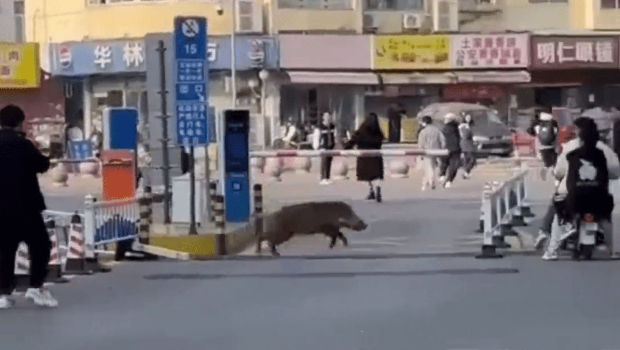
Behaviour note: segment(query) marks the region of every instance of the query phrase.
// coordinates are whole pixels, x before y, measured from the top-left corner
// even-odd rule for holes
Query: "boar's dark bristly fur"
[[[349,243],[340,230],[344,228],[361,231],[367,228],[367,224],[354,212],[350,205],[340,201],[332,202],[311,202],[286,206],[274,213],[261,215],[254,220],[262,220],[262,232],[257,232],[257,253],[261,252],[261,241],[269,241],[272,255],[279,256],[276,246],[288,240],[295,234],[316,234],[321,233],[331,238],[330,248],[334,247],[339,238],[346,247]]]

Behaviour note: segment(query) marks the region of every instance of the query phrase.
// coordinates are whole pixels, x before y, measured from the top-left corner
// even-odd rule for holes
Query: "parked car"
[[[453,113],[459,117],[461,121],[466,114],[471,115],[475,124],[472,129],[474,137],[474,142],[479,150],[483,153],[500,156],[509,156],[512,154],[514,147],[510,128],[501,120],[497,112],[485,106],[475,104],[454,102],[432,103],[418,113],[417,119],[420,120],[425,116],[430,116],[437,125],[443,124],[445,115],[449,113]]]

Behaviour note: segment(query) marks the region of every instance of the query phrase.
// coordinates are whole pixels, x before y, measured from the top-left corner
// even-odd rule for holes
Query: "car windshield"
[[[497,113],[493,111],[489,110],[476,110],[472,111],[468,111],[463,114],[468,114],[472,116],[474,124],[475,125],[501,124],[503,124]]]

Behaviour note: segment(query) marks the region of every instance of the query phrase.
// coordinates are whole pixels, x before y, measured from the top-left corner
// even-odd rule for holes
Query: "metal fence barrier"
[[[510,245],[504,242],[504,237],[517,235],[512,229],[514,226],[526,226],[524,217],[532,217],[530,206],[527,200],[527,193],[526,178],[529,171],[525,170],[519,172],[508,180],[500,183],[494,183],[490,187],[488,183],[483,193],[482,206],[483,243],[482,252],[477,258],[502,258],[502,255],[497,253],[496,248],[510,248]]]

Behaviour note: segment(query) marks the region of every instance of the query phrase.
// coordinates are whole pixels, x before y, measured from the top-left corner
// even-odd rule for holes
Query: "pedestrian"
[[[419,147],[424,150],[433,149],[445,149],[445,138],[442,132],[439,128],[432,124],[432,119],[429,115],[422,118],[422,130],[419,135],[418,142]],[[436,169],[438,165],[436,156],[424,155],[422,159],[424,170],[424,175],[422,189],[424,191],[430,187],[433,191],[435,188]]]
[[[444,122],[445,124],[442,130],[445,138],[445,147],[448,151],[448,155],[442,159],[440,170],[440,181],[445,188],[450,188],[457,174],[460,164],[460,158],[461,154],[459,126],[456,115],[452,113],[448,113],[444,118]]]
[[[546,180],[547,171],[553,169],[557,160],[557,150],[556,152],[558,134],[559,130],[557,121],[554,120],[553,115],[545,112],[541,112],[538,124],[533,128],[539,140],[540,144],[540,154],[544,165],[541,171],[540,175],[543,180]]]
[[[463,171],[464,169],[463,178],[465,179],[469,179],[472,171],[476,164],[476,148],[473,139],[473,133],[472,129],[474,122],[472,117],[469,113],[464,116],[464,121],[459,125],[460,137],[460,146],[463,153]]]
[[[10,105],[0,110],[0,165],[3,170],[0,174],[0,226],[2,230],[0,234],[0,308],[10,308],[15,302],[10,297],[15,287],[15,277],[14,270],[16,253],[21,242],[26,243],[31,260],[30,285],[25,294],[25,298],[33,301],[37,306],[56,307],[59,303],[43,285],[48,272],[48,266],[52,245],[42,215],[46,207],[38,182],[37,174],[46,172],[50,166],[49,158],[43,156],[25,136],[22,129],[26,114],[18,107]]]
[[[380,150],[383,142],[385,138],[382,132],[379,124],[377,115],[374,113],[370,113],[349,141],[345,144],[345,149],[350,149],[355,146],[361,150]],[[357,177],[358,181],[368,182],[370,189],[366,200],[376,200],[378,203],[382,201],[381,189],[380,186],[374,186],[373,182],[379,180],[383,180],[384,176],[384,168],[382,156],[373,156],[369,157],[358,157],[356,165]]]
[[[335,142],[337,135],[336,127],[332,122],[331,116],[329,112],[325,112],[322,119],[322,123],[315,129],[313,141],[314,150],[333,150],[335,147]],[[330,178],[331,168],[333,157],[331,156],[321,156],[321,164],[320,185],[328,185],[331,183]]]

